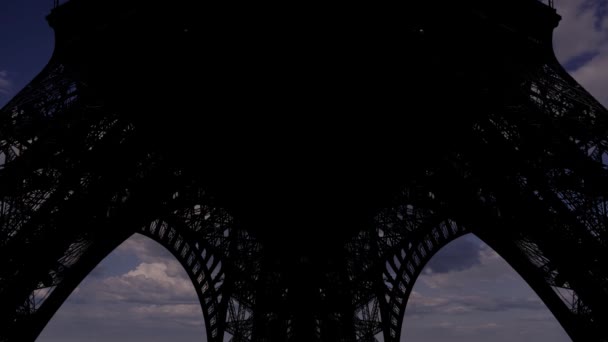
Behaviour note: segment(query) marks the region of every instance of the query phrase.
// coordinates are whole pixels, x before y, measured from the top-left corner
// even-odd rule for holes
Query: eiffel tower
[[[55,7],[47,18],[56,35],[55,53],[42,72],[0,111],[0,341],[33,341],[71,292],[103,258],[134,233],[146,235],[168,249],[185,268],[201,303],[207,341],[398,341],[409,295],[424,265],[443,246],[463,234],[475,234],[503,257],[535,291],[574,341],[608,341],[608,273],[607,232],[608,112],[559,65],[552,48],[552,33],[561,18],[551,4],[535,0],[485,1],[419,1],[402,5],[224,4],[179,0],[168,2],[72,0]]]

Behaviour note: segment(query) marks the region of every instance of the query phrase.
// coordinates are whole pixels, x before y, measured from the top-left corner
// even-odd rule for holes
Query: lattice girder
[[[375,7],[348,8],[359,15],[344,15],[342,6],[331,18],[331,6],[307,11],[265,28],[264,10],[213,7],[202,10],[196,2],[183,0],[160,5],[140,0],[125,1],[115,8],[100,0],[73,0],[55,9],[48,19],[57,33],[57,51],[44,71],[0,112],[0,323],[12,332],[31,331],[25,340],[34,338],[73,289],[103,257],[135,231],[147,235],[173,253],[191,278],[200,300],[209,340],[220,341],[229,333],[233,341],[374,341],[381,333],[386,341],[398,341],[409,294],[418,275],[435,252],[458,236],[471,231],[495,249],[530,284],[574,340],[605,341],[608,306],[607,230],[608,226],[608,116],[606,110],[565,72],[553,55],[550,35],[560,20],[554,9],[534,0],[411,3],[406,11]],[[252,115],[236,120],[226,113],[268,112],[288,118],[295,112],[307,114],[288,122]],[[350,113],[333,125],[324,120],[336,113]],[[147,65],[171,66],[171,72],[152,72]],[[378,116],[382,112],[399,113],[400,121]],[[316,31],[304,29],[314,16]]]

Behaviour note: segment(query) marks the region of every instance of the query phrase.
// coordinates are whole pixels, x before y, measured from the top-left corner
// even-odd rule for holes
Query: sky
[[[429,263],[416,283],[406,312],[402,337],[409,342],[424,341],[432,342],[447,341],[522,341],[557,342],[570,340],[551,314],[524,281],[493,251],[474,236],[468,235],[453,242],[439,252]],[[204,333],[202,314],[194,289],[185,272],[172,256],[156,243],[140,235],[134,235],[110,255],[79,285],[42,333],[38,341],[44,342],[67,341],[200,341]],[[559,60],[577,80],[604,105],[608,104],[608,48],[608,0],[555,0],[555,4],[563,19],[555,32],[554,47]],[[53,45],[53,33],[44,19],[52,6],[53,0],[0,0],[0,107],[4,104],[30,81],[44,66],[51,56]]]

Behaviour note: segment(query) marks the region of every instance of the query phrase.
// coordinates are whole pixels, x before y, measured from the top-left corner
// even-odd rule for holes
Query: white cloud
[[[147,238],[136,234],[121,245],[113,253],[136,256],[138,261],[134,267],[114,276],[88,277],[78,287],[49,323],[38,340],[43,341],[52,341],[60,336],[62,340],[90,340],[92,335],[97,340],[141,341],[146,340],[167,340],[167,334],[175,335],[175,340],[184,341],[200,341],[205,334],[203,315],[194,287],[182,266],[161,246]],[[97,266],[112,269],[110,257]],[[87,326],[92,328],[87,332]]]
[[[608,106],[608,57],[608,15],[599,16],[602,2],[593,0],[569,0],[556,2],[558,13],[562,15],[562,19],[554,35],[554,48],[557,56],[561,63],[565,65],[577,58],[585,55],[593,57],[575,70],[570,70],[574,78],[599,101],[605,106]]]
[[[430,288],[436,289],[449,287],[453,289],[465,289],[469,287],[472,278],[475,282],[486,283],[503,283],[512,280],[516,275],[508,272],[504,272],[505,268],[503,267],[506,263],[497,253],[487,246],[478,250],[478,265],[462,270],[453,270],[445,273],[425,272],[420,276],[419,281],[423,282]],[[448,252],[447,249],[439,252],[437,256],[441,253]]]
[[[592,52],[599,52],[600,47],[608,43],[608,17],[598,18],[598,12],[601,5],[600,1],[592,0],[566,0],[562,1],[556,1],[556,8],[562,19],[555,31],[554,47],[558,59],[563,63],[567,63],[573,58]]]
[[[79,285],[79,291],[76,295],[77,299],[108,302],[117,301],[150,304],[188,304],[194,301],[198,304],[193,283],[180,263],[162,246],[150,239],[140,234],[134,234],[116,249],[113,254],[128,256],[136,260],[131,269],[126,269],[120,274],[109,276],[97,276],[94,282]],[[111,269],[113,265],[102,262],[97,268],[104,268]],[[123,259],[119,258],[115,262],[121,263]]]
[[[120,276],[109,277],[93,284],[86,293],[82,293],[79,295],[92,297],[98,300],[111,301],[115,300],[145,303],[182,303],[192,300],[192,294],[196,292],[192,283],[179,263],[175,261],[171,261],[167,263],[141,263],[134,269]]]
[[[600,102],[605,106],[608,106],[608,46],[602,48],[601,53],[586,64],[574,72],[572,76],[588,91]]]

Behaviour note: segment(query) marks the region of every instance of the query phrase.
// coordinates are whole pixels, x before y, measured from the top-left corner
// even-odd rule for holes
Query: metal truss
[[[203,311],[208,341],[224,341],[224,332],[231,334],[230,341],[247,341],[251,339],[253,298],[246,295],[253,289],[246,289],[254,283],[248,278],[258,273],[259,262],[256,258],[259,252],[259,245],[244,232],[233,228],[232,219],[227,213],[197,204],[187,210],[183,210],[161,220],[156,220],[139,232],[158,242],[173,254],[186,270],[195,287]]]
[[[494,205],[497,218],[493,226],[503,226],[504,230],[480,230],[475,232],[497,250],[506,249],[503,253],[524,261],[515,261],[511,263],[539,294],[568,332],[575,339],[589,339],[602,341],[606,339],[602,326],[607,289],[605,263],[606,199],[606,144],[605,133],[608,116],[606,110],[565,72],[555,59],[550,57],[547,61],[520,73],[521,81],[517,98],[492,112],[485,123],[481,122],[475,129],[481,140],[478,146],[491,145],[494,154],[483,163],[494,166],[477,168],[477,175],[487,190],[493,188],[492,193],[486,194],[486,206]],[[559,306],[548,292],[552,289],[562,300]],[[533,272],[539,275],[537,280],[528,279]],[[469,173],[481,164],[470,165]],[[497,179],[502,179],[504,186],[497,186]]]
[[[186,209],[177,209],[145,225],[136,232],[148,237],[162,245],[173,254],[184,268],[193,283],[202,308],[208,341],[225,341],[225,333],[230,341],[251,341],[252,325],[252,310],[255,298],[247,294],[252,292],[254,283],[251,278],[258,274],[260,245],[245,232],[234,227],[232,219],[225,211],[208,206],[202,199]],[[103,258],[127,236],[122,235],[122,239],[106,241],[100,237],[93,241],[74,241],[58,262],[62,267],[51,271],[55,277],[48,283],[41,282],[28,296],[26,302],[17,308],[14,318],[14,325],[3,331],[3,338],[10,340],[7,336],[18,336],[25,339],[36,337],[54,313],[78,284],[95,266]],[[182,194],[174,194],[173,200],[180,202]],[[27,334],[20,330],[25,326],[29,327]]]
[[[85,203],[87,195],[96,191],[94,177],[89,173],[79,171],[90,159],[81,153],[86,150],[91,156],[103,148],[102,140],[105,135],[121,139],[129,134],[129,128],[123,125],[112,125],[112,115],[99,113],[92,100],[89,106],[73,111],[75,104],[83,92],[84,85],[73,78],[62,64],[51,62],[42,73],[2,110],[0,117],[1,126],[0,155],[0,178],[3,185],[0,190],[0,251],[3,261],[0,270],[0,292],[5,300],[0,316],[7,321],[21,322],[21,317],[38,308],[40,303],[37,297],[55,287],[62,279],[66,271],[75,266],[79,258],[91,247],[89,232],[62,231],[58,228],[68,218],[60,213],[66,208],[77,210],[78,202]],[[36,262],[32,250],[45,254],[56,241],[55,251],[46,262]],[[66,134],[65,121],[73,122],[74,133]],[[23,275],[23,268],[29,268],[32,273]],[[9,307],[14,305],[18,308],[11,314]],[[98,143],[99,150],[92,151],[92,147]],[[23,305],[19,302],[28,297]],[[76,221],[82,217],[73,217]]]
[[[230,333],[232,341],[245,341],[251,338],[251,309],[254,303],[251,278],[257,274],[259,246],[245,231],[233,228],[232,221],[226,213],[209,206],[202,193],[179,186],[178,174],[171,171],[174,181],[161,197],[154,195],[149,199],[158,203],[145,209],[148,183],[154,179],[156,156],[145,152],[134,158],[132,141],[133,125],[95,101],[82,83],[75,81],[63,65],[52,61],[42,73],[2,110],[0,118],[0,178],[3,185],[0,190],[0,250],[3,260],[0,270],[0,293],[3,299],[1,340],[25,340],[34,339],[70,293],[99,261],[133,232],[144,234],[166,247],[184,266],[195,286],[203,309],[209,341],[223,341],[225,332]],[[110,188],[104,183],[109,179],[119,179],[122,171],[101,163],[110,157],[120,164],[124,172],[131,174]],[[146,211],[155,207],[167,214],[138,230],[134,228],[151,219]],[[191,207],[167,212],[171,207],[178,207],[189,200]],[[88,226],[87,230],[78,229],[79,225]],[[35,255],[45,255],[42,260]],[[31,273],[22,273],[27,268]]]
[[[372,342],[377,333],[384,332],[384,341],[398,341],[408,296],[417,277],[426,263],[439,248],[465,233],[473,232],[497,251],[534,289],[574,340],[606,341],[603,327],[607,282],[604,254],[607,222],[606,183],[608,164],[605,135],[608,117],[606,110],[572,79],[554,59],[520,74],[521,83],[515,100],[494,108],[486,118],[473,124],[472,145],[466,152],[455,154],[447,164],[440,168],[443,176],[462,183],[455,190],[436,187],[442,182],[432,169],[428,171],[429,179],[418,180],[418,185],[405,193],[403,204],[380,213],[377,218],[377,232],[362,232],[349,248],[354,252],[352,270],[370,270],[365,278],[369,284],[377,284],[381,273],[383,288],[367,286],[356,313],[362,322],[358,339]],[[467,222],[468,230],[455,222]]]
[[[431,211],[415,206],[413,201],[385,210],[376,217],[376,228],[371,231],[361,232],[347,247],[352,256],[349,268],[353,282],[359,286],[359,296],[355,297],[355,317],[357,317],[357,341],[377,341],[377,335],[382,334],[383,341],[399,341],[407,302],[415,281],[425,265],[436,252],[449,242],[468,232],[450,219],[442,220]],[[413,192],[405,191],[409,195]]]
[[[382,211],[376,218],[377,226],[376,231],[363,231],[347,245],[351,255],[349,268],[353,282],[359,285],[359,296],[354,296],[358,324],[357,341],[376,341],[379,333],[383,334],[383,341],[399,341],[408,299],[417,278],[433,255],[444,246],[460,236],[472,232],[446,217],[438,196],[432,192],[420,191],[426,187],[419,187],[417,196],[413,196],[414,191],[405,191],[405,204]],[[583,301],[580,296],[558,272],[560,260],[553,259],[528,237],[515,238],[512,234],[521,236],[530,231],[529,222],[513,222],[501,216],[495,202],[485,200],[493,195],[486,194],[479,197],[485,199],[475,205],[479,218],[469,223],[474,227],[483,227],[472,231],[477,235],[492,247],[521,275],[555,315],[558,320],[574,340],[589,339],[604,341],[601,326],[595,324],[597,317]],[[542,245],[547,246],[545,238]],[[487,229],[488,225],[496,228]],[[514,230],[519,225],[522,229]]]
[[[45,69],[0,112],[0,341],[33,341],[71,292],[103,258],[135,232],[145,235],[168,249],[185,269],[197,292],[209,341],[375,341],[381,336],[384,341],[399,341],[408,299],[416,280],[431,257],[447,243],[467,233],[474,233],[502,256],[537,293],[574,341],[608,341],[605,327],[608,322],[608,181],[608,112],[565,72],[551,52],[549,34],[558,20],[554,10],[538,2],[522,0],[500,5],[472,0],[473,7],[444,5],[460,14],[437,13],[419,3],[415,9],[432,11],[430,17],[410,15],[407,37],[420,54],[408,60],[423,64],[432,76],[413,70],[409,76],[418,81],[411,111],[434,116],[432,102],[445,94],[454,105],[440,107],[465,114],[448,120],[449,128],[421,119],[422,128],[446,145],[436,149],[424,146],[419,154],[409,154],[409,145],[385,146],[394,158],[408,161],[395,180],[376,171],[370,183],[390,183],[397,198],[382,198],[365,209],[364,223],[332,239],[332,250],[313,263],[304,256],[276,246],[260,219],[287,218],[259,203],[241,203],[220,192],[224,188],[204,179],[209,173],[191,161],[196,139],[180,139],[181,132],[197,132],[185,122],[177,123],[179,134],[166,134],[168,122],[151,120],[133,113],[155,105],[140,106],[137,100],[149,100],[151,94],[121,85],[121,100],[114,100],[116,82],[93,68],[105,66],[107,59],[81,55],[84,36],[60,37],[61,46]],[[148,20],[147,7],[131,2],[126,15],[110,23],[96,23],[89,33],[97,39],[106,32],[116,40],[124,26],[142,34],[138,25],[128,26],[141,15]],[[320,209],[298,196],[280,192],[298,204],[321,211],[320,217],[338,225],[342,213],[356,214],[326,200]],[[455,35],[475,51],[449,64],[444,54],[450,47],[449,30],[460,29],[453,20],[467,24]],[[195,93],[172,91],[163,108],[172,113],[189,113],[198,102],[179,103]],[[509,22],[504,10],[520,13],[519,7],[529,9],[546,20],[540,25],[536,20]],[[74,0],[53,10],[82,25],[76,18],[87,2]],[[192,44],[187,28],[168,26],[177,47]],[[150,91],[142,77],[150,71],[135,68],[141,73],[130,80]],[[427,94],[437,91],[432,75],[445,81],[446,92]],[[495,36],[504,39],[481,49],[478,45]],[[113,65],[131,70],[133,59],[124,66],[122,58]],[[209,158],[211,165],[231,158]],[[94,10],[106,8],[99,1]],[[372,157],[368,163],[382,164]]]

